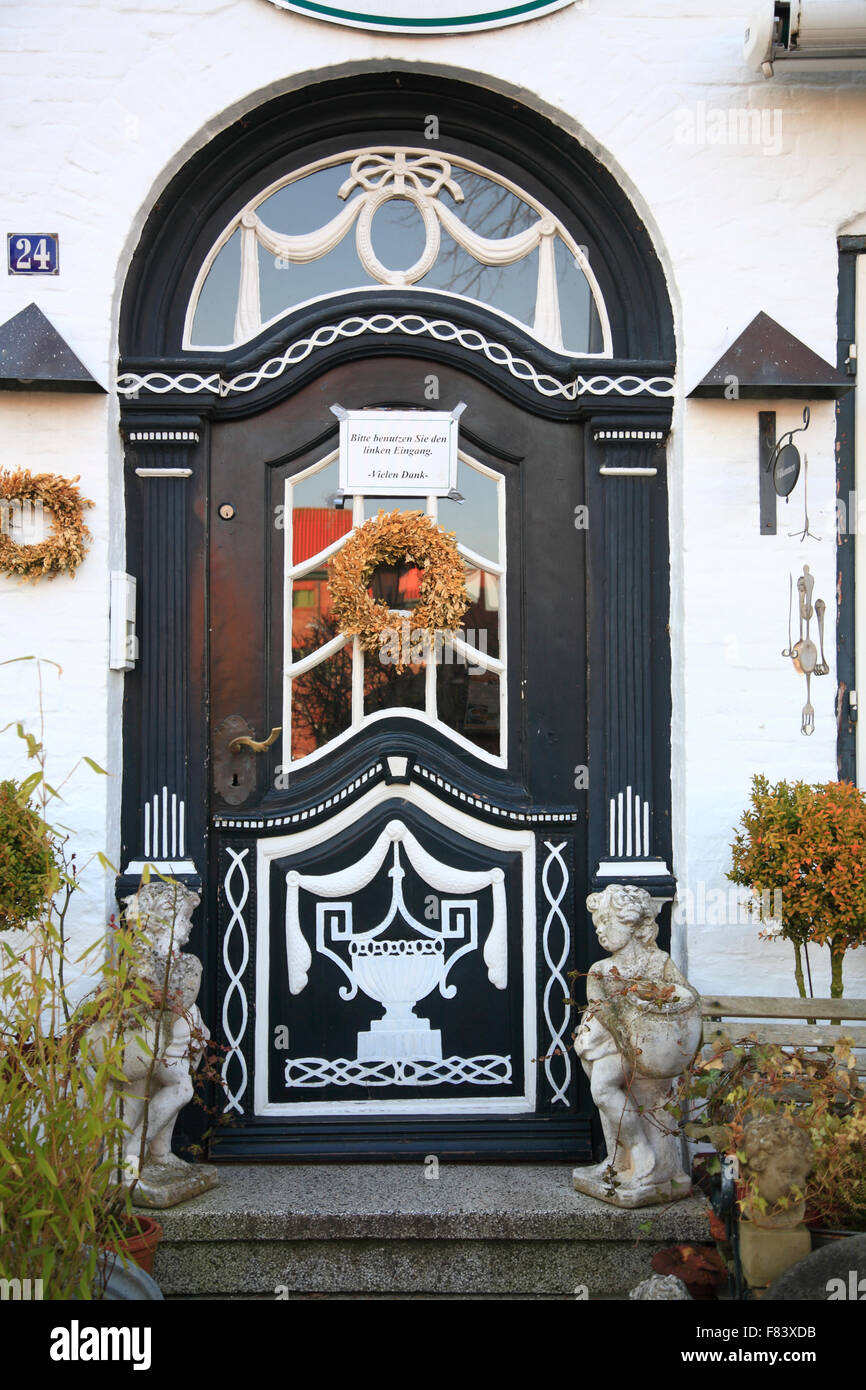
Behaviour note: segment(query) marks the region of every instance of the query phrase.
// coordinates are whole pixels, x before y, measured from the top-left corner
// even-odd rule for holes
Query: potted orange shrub
[[[802,955],[811,943],[829,947],[831,959],[831,998],[843,995],[843,962],[846,951],[866,944],[866,795],[849,781],[812,785],[801,782],[770,784],[766,776],[754,776],[750,804],[743,816],[732,846],[733,866],[728,876],[732,882],[750,888],[757,902],[781,889],[780,934],[792,943],[795,956],[795,977],[800,997],[807,997]]]

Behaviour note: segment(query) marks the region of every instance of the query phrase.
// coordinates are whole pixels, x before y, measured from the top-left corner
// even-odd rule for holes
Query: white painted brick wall
[[[558,116],[616,174],[646,220],[668,274],[679,339],[679,393],[670,448],[674,678],[673,728],[675,867],[684,887],[726,888],[727,848],[753,772],[821,780],[835,776],[834,674],[812,683],[818,730],[809,742],[798,733],[805,684],[779,656],[787,635],[787,575],[810,562],[830,617],[835,612],[833,407],[816,406],[807,442],[812,522],[823,541],[802,545],[786,536],[801,516],[802,490],[781,512],[778,538],[759,537],[757,506],[757,412],[762,402],[685,402],[685,395],[760,308],[830,360],[835,360],[837,233],[866,211],[866,84],[860,79],[821,77],[762,79],[747,71],[740,55],[750,6],[727,8],[706,0],[589,0],[531,24],[461,37],[377,36],[297,17],[261,0],[108,0],[74,3],[47,2],[5,8],[0,18],[0,154],[6,231],[43,227],[61,232],[62,273],[51,281],[0,280],[0,322],[35,298],[93,373],[110,386],[116,360],[116,324],[122,284],[141,228],[157,194],[191,154],[246,109],[326,72],[415,63],[491,85]],[[123,564],[121,471],[115,400],[7,395],[0,402],[1,460],[82,475],[97,540],[77,579],[25,588],[0,580],[0,646],[3,656],[35,649],[65,666],[49,722],[49,742],[61,764],[86,751],[110,768],[113,780],[76,793],[67,810],[86,850],[116,853],[120,755],[120,678],[107,671],[108,570]],[[755,927],[692,925],[676,934],[677,951],[701,988],[791,989],[788,949],[758,942]],[[706,116],[717,108],[764,109],[772,139],[763,145],[683,144],[684,111]],[[11,718],[33,702],[23,667],[0,669],[0,709]],[[110,886],[93,878],[92,901],[79,911],[79,930],[96,933],[110,904]],[[866,951],[848,965],[849,990],[866,986]],[[779,409],[780,430],[800,422],[794,405]],[[7,733],[0,742],[3,758],[17,756]],[[448,112],[441,111],[442,145],[447,146]]]

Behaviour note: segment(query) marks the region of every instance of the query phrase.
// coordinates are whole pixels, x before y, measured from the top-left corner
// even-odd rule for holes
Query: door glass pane
[[[335,657],[294,680],[292,697],[293,717],[292,758],[303,758],[352,725],[352,661],[362,667],[362,717],[401,709],[425,713],[495,757],[500,755],[499,674],[485,670],[483,657],[500,658],[500,616],[504,580],[482,565],[463,562],[468,603],[456,635],[473,650],[461,654],[439,634],[432,645],[424,632],[413,625],[413,610],[420,604],[423,568],[405,560],[375,568],[367,588],[371,598],[392,610],[395,620],[376,653],[354,653],[351,641]],[[437,501],[439,524],[455,532],[459,543],[496,563],[504,551],[500,530],[500,481],[460,458],[457,487],[465,499],[461,506],[443,497]],[[352,508],[334,506],[339,467],[335,459],[292,485],[293,561],[297,566],[352,530]],[[292,661],[297,662],[320,651],[325,644],[340,635],[331,606],[327,563],[294,578],[291,587]],[[394,511],[427,513],[424,499],[364,497],[363,519]],[[427,664],[435,659],[438,706],[434,707],[427,679]]]
[[[555,255],[563,344],[565,351],[576,354],[583,352],[592,353],[601,353],[604,347],[602,326],[589,283],[570,250],[558,237],[555,244]]]
[[[338,487],[338,464],[337,460],[294,484],[291,491],[292,501],[292,561],[296,565],[318,553],[353,528],[351,506],[339,508],[335,507],[335,497]]]
[[[459,635],[469,644],[485,654],[495,658],[499,658],[499,614],[500,582],[498,577],[479,569],[466,567],[466,587],[469,600],[469,605],[462,619]]]
[[[291,756],[295,761],[314,751],[347,729],[351,725],[352,649],[351,644],[292,681]]]
[[[292,584],[292,661],[298,662],[318,649],[338,634],[338,629],[331,610],[331,600],[327,577],[327,569],[313,571]]]
[[[385,604],[393,611],[410,613],[420,603],[420,588],[423,571],[413,564],[378,565],[372,576],[368,592],[375,600]]]
[[[364,520],[378,516],[379,511],[389,513],[395,510],[402,511],[418,511],[422,512],[426,510],[424,502],[418,498],[370,496],[364,498]]]
[[[364,712],[366,716],[379,710],[405,708],[416,710],[425,710],[426,667],[422,659],[411,662],[399,674],[389,648],[386,644],[382,650],[382,660],[376,654],[366,654],[364,660]],[[412,633],[408,620],[403,631],[395,638],[401,643],[399,651],[408,657],[412,656]]]
[[[225,346],[233,344],[241,262],[241,233],[235,230],[215,258],[201,291],[195,315],[193,337],[195,342],[205,346]]]
[[[449,727],[485,751],[498,756],[500,749],[500,725],[499,676],[466,664],[467,660],[446,648],[441,663],[437,669],[437,706],[439,719]]]
[[[440,498],[438,504],[438,519],[444,530],[455,532],[458,541],[480,555],[499,564],[499,534],[498,486],[496,481],[460,459],[458,463],[457,490],[465,499],[461,504],[446,497]]]

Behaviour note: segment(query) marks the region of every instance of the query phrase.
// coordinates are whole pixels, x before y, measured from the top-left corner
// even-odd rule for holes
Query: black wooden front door
[[[589,1156],[588,1106],[570,1043],[569,970],[585,965],[582,940],[586,878],[586,532],[576,521],[584,498],[582,426],[534,415],[462,371],[423,359],[378,357],[335,367],[258,416],[213,425],[210,478],[210,748],[212,940],[229,1118],[215,1143],[216,1154],[397,1156],[411,1153]],[[380,508],[429,511],[462,546],[470,602],[457,643],[404,650],[403,662],[366,656],[334,623],[327,583],[327,557],[349,532]],[[343,498],[337,494],[337,424],[329,406],[451,409],[462,401],[458,501],[446,498]],[[409,564],[374,576],[374,591],[407,613],[402,640],[411,644],[418,574]],[[230,746],[240,736],[263,744],[279,728],[269,747]]]

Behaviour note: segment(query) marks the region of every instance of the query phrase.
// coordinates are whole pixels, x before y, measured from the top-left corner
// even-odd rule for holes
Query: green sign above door
[[[571,4],[574,0],[524,0],[520,3],[509,3],[505,0],[453,0],[363,0],[359,3],[326,4],[311,0],[270,0],[281,8],[330,22],[363,29],[422,34],[455,33],[506,26],[542,16]]]

